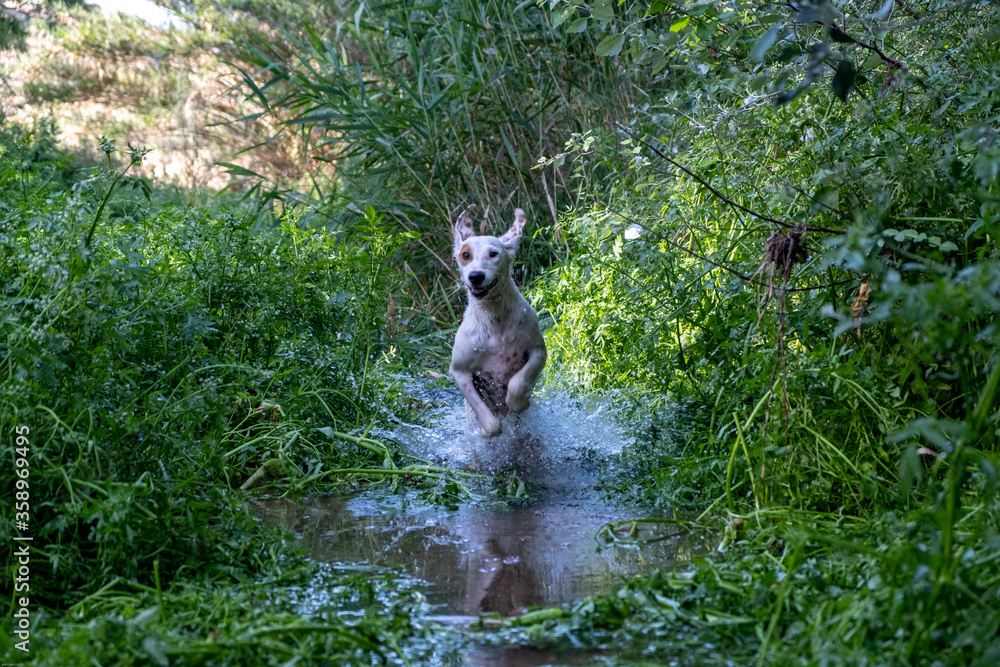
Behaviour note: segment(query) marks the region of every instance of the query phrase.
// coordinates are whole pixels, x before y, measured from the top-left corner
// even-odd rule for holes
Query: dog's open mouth
[[[492,282],[486,285],[478,286],[479,287],[469,285],[469,291],[471,295],[477,298],[481,298],[487,295],[490,290],[497,284],[499,278],[495,278]]]

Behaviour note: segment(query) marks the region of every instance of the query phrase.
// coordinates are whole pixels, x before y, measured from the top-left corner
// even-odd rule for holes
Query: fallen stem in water
[[[277,459],[270,459],[257,469],[249,479],[241,485],[240,489],[244,491],[248,490],[258,483],[263,476],[270,470],[274,469],[280,466],[280,461]]]
[[[604,534],[606,542],[617,542],[623,539],[617,534],[621,528],[627,526],[629,529],[627,537],[637,543],[649,543],[669,538],[674,535],[660,536],[641,541],[636,539],[639,524],[655,524],[676,525],[691,530],[697,528],[705,528],[701,524],[691,521],[658,517],[643,518],[622,520],[605,524],[595,535],[595,541]]]

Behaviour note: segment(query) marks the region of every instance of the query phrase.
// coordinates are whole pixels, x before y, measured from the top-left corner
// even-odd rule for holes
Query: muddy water
[[[420,506],[407,510],[394,503],[368,496],[350,499],[319,498],[301,504],[280,499],[256,503],[259,514],[296,534],[311,557],[321,562],[402,567],[406,573],[429,584],[425,593],[437,617],[465,617],[494,612],[504,616],[520,615],[533,605],[546,606],[574,601],[591,594],[609,590],[627,577],[682,559],[701,549],[700,536],[672,526],[658,532],[664,539],[640,549],[614,548],[594,538],[607,523],[636,517],[638,513],[565,498],[541,500],[514,507],[469,505],[451,513],[438,507]]]
[[[419,583],[431,607],[432,621],[463,627],[483,613],[517,616],[534,606],[550,606],[575,601],[592,594],[611,591],[627,577],[676,564],[706,550],[707,535],[660,523],[651,535],[658,539],[639,548],[608,545],[598,534],[604,526],[617,521],[657,515],[648,509],[622,507],[604,499],[595,488],[602,471],[615,464],[623,448],[634,442],[625,429],[606,404],[568,399],[557,395],[542,397],[520,418],[504,422],[504,436],[485,440],[468,430],[461,397],[454,391],[439,388],[422,393],[436,423],[431,428],[399,423],[377,434],[401,444],[408,453],[451,467],[486,469],[515,465],[519,476],[530,483],[530,498],[508,504],[490,500],[489,488],[478,489],[481,497],[453,511],[391,495],[368,494],[350,498],[312,498],[300,502],[278,499],[257,501],[258,514],[295,534],[312,559],[330,564],[398,567]],[[504,648],[467,646],[458,651],[446,650],[434,664],[488,667],[589,664],[593,655],[554,656],[525,647]]]

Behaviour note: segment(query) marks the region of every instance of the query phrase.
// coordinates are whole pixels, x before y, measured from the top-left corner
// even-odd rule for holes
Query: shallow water
[[[350,499],[320,498],[300,503],[278,499],[255,503],[258,513],[294,533],[312,558],[321,562],[401,567],[407,574],[430,584],[425,593],[436,617],[471,617],[493,612],[505,616],[520,615],[533,605],[547,606],[570,602],[614,587],[625,577],[647,572],[666,563],[688,558],[702,547],[700,537],[673,526],[658,532],[666,538],[641,549],[609,547],[594,537],[607,523],[637,517],[636,512],[562,498],[529,502],[520,507],[466,506],[450,512],[439,507],[417,506],[409,510],[368,496]]]
[[[444,625],[465,626],[482,614],[518,615],[535,606],[553,606],[614,589],[627,577],[667,567],[705,550],[706,534],[663,523],[645,535],[659,539],[638,549],[611,545],[598,535],[604,526],[617,521],[657,515],[646,509],[622,507],[606,501],[596,489],[600,470],[632,442],[605,403],[583,402],[560,396],[540,397],[526,413],[505,423],[505,435],[488,441],[469,431],[459,394],[439,387],[420,394],[437,415],[434,429],[399,423],[377,435],[399,442],[409,453],[445,465],[489,470],[514,465],[520,477],[532,483],[528,500],[503,503],[492,499],[485,488],[479,501],[463,503],[457,510],[408,501],[406,496],[365,494],[350,498],[311,498],[298,502],[276,498],[253,503],[260,515],[295,534],[311,558],[324,563],[401,568],[405,575],[422,583],[432,620]],[[554,656],[533,649],[478,647],[445,656],[438,664],[478,667],[588,664],[588,656]]]

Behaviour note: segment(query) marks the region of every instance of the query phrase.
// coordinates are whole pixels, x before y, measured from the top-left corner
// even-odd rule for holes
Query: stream
[[[387,493],[366,493],[348,498],[265,499],[254,502],[254,509],[264,518],[293,533],[311,558],[338,568],[366,567],[395,568],[420,586],[430,608],[429,620],[448,626],[466,626],[483,614],[518,616],[533,607],[554,606],[612,590],[625,578],[668,566],[708,550],[708,535],[670,524],[656,528],[656,541],[641,547],[612,545],[597,534],[611,522],[664,515],[641,508],[619,506],[595,489],[602,468],[632,442],[603,402],[589,404],[557,395],[542,397],[514,423],[505,423],[505,434],[488,441],[467,432],[461,395],[449,389],[436,389],[421,395],[433,408],[434,429],[399,423],[379,434],[403,444],[410,454],[452,467],[490,470],[514,465],[531,490],[527,498],[504,502],[487,495],[451,510]],[[474,667],[513,667],[556,664],[585,664],[590,656],[552,656],[530,648],[465,647],[435,664]],[[320,595],[321,591],[306,591],[304,598]]]

